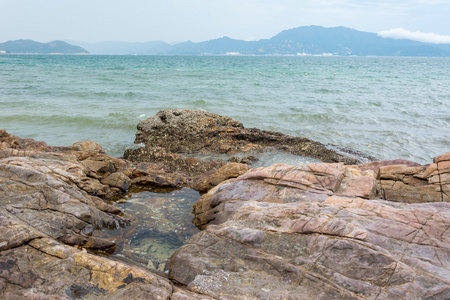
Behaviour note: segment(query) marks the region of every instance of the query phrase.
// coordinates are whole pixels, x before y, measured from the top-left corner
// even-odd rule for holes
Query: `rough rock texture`
[[[341,164],[313,164],[298,166],[277,165],[251,170],[236,179],[231,179],[213,188],[194,205],[195,218],[194,223],[203,231],[195,235],[172,256],[169,275],[172,280],[186,286],[189,290],[222,299],[450,299],[450,202],[440,202],[402,203],[377,199],[377,182],[383,182],[384,168],[393,168],[388,161],[376,164],[355,166],[345,166]],[[446,166],[450,153],[435,158],[434,165],[420,167],[398,160],[394,170],[400,169],[411,178],[427,178],[428,184],[434,184],[444,197],[448,186]],[[417,194],[425,194],[428,190],[422,185],[411,185]],[[406,176],[391,176],[390,180],[403,184]],[[384,189],[384,196],[389,195]]]
[[[51,147],[42,142],[17,138],[0,129],[0,299],[450,299],[450,152],[435,158],[433,164],[423,166],[402,160],[346,165],[342,163],[319,163],[295,166],[278,164],[269,167],[247,170],[246,164],[202,165],[199,160],[185,158],[161,148],[154,153],[163,153],[161,160],[136,163],[107,156],[98,143],[81,142],[68,147]],[[199,190],[208,191],[194,206],[195,226],[204,230],[196,234],[172,255],[168,280],[139,267],[93,254],[113,250],[116,244],[106,237],[93,234],[103,227],[116,228],[129,222],[117,207],[106,202],[106,198],[120,194],[134,184],[146,184],[166,187],[192,185],[194,181],[190,175],[210,171],[196,178],[195,185]],[[197,121],[188,126],[203,126],[198,139],[206,141],[202,135],[215,139],[214,128]],[[232,121],[219,118],[219,126],[230,126],[247,138],[253,131],[247,131]],[[174,158],[172,167],[161,164],[169,155]],[[233,147],[246,139],[226,140]],[[176,169],[177,162],[186,163],[181,169]],[[193,140],[188,139],[180,145],[188,146]],[[161,201],[160,209],[171,209]],[[157,207],[145,207],[155,213]],[[135,200],[138,206],[146,201]],[[291,144],[286,151],[297,147]]]
[[[192,157],[187,157],[180,154],[174,153],[160,147],[146,146],[134,150],[130,149],[126,150],[124,154],[124,158],[136,163],[141,162],[147,162],[149,163],[163,165],[166,172],[181,173],[191,178],[200,175],[213,169],[219,168],[227,163],[221,160],[213,161],[204,160]]]
[[[284,203],[302,201],[324,202],[328,196],[336,195],[367,198],[372,200],[375,196],[377,187],[375,173],[371,170],[362,171],[356,166],[346,166],[342,164],[313,164],[294,166],[283,164],[277,164],[269,167],[263,167],[250,170],[236,180],[230,180],[215,188],[203,196],[194,206],[194,225],[203,230],[207,224],[218,224],[226,220],[230,211],[236,204],[233,200]],[[226,211],[222,208],[227,205]]]
[[[450,152],[435,158],[433,164],[422,166],[398,165],[382,166],[379,170],[379,183],[384,199],[388,199],[394,201],[406,202],[410,203],[419,202],[450,202]]]
[[[244,174],[248,169],[247,164],[237,163],[232,163],[225,165],[218,170],[214,169],[207,173],[202,176],[198,177],[197,181],[193,187],[200,192],[206,192],[220,183],[228,179],[232,178],[236,178],[239,176]]]
[[[21,246],[4,248],[0,253],[0,298],[5,299],[168,299],[172,292],[172,286],[168,280],[152,273],[98,256],[59,243],[49,238],[35,236],[29,241],[30,236],[23,236],[20,240]],[[12,220],[6,221],[0,218],[1,225],[8,227],[20,226]],[[5,238],[1,236],[0,243],[4,244]]]
[[[98,252],[109,252],[117,246],[112,240],[93,236],[95,230],[105,228],[114,229],[128,223],[127,218],[120,216],[121,212],[117,207],[109,204],[102,199],[122,193],[134,182],[147,182],[152,178],[168,186],[186,183],[186,178],[172,173],[168,174],[149,164],[133,165],[127,161],[107,156],[98,144],[91,142],[80,142],[68,147],[51,147],[42,142],[19,138],[11,135],[4,130],[0,130],[0,299],[168,299],[172,296],[173,286],[169,280],[134,266],[114,261],[107,258],[87,253],[86,249]],[[187,293],[179,290],[179,297]]]
[[[230,118],[203,111],[180,109],[171,109],[161,111],[155,116],[139,123],[135,143],[138,144],[142,143],[146,146],[135,150],[128,149],[123,156],[132,161],[154,161],[169,156],[169,162],[174,160],[169,154],[213,154],[224,153],[232,155],[238,153],[256,153],[262,151],[268,146],[291,154],[313,157],[329,163],[342,162],[349,164],[356,164],[366,160],[376,160],[372,157],[366,156],[355,151],[348,151],[344,149],[334,150],[329,146],[305,138],[293,137],[275,132],[264,131],[254,128],[246,128],[239,122]],[[185,168],[193,168],[202,162],[185,163],[187,157],[179,156],[179,165],[185,164]]]

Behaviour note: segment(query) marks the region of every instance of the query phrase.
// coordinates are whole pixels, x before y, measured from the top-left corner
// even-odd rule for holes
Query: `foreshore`
[[[182,110],[165,110],[138,125],[136,142],[144,145],[140,148],[126,151],[122,159],[107,156],[99,144],[85,141],[64,147],[52,147],[43,142],[14,136],[0,129],[0,298],[7,299],[350,299],[442,299],[450,297],[450,160],[450,153],[440,155],[427,165],[401,160],[379,161],[358,151],[327,146],[307,139],[249,128],[230,118],[200,111]],[[157,271],[129,261],[118,261],[106,255],[120,246],[115,241],[100,237],[95,232],[129,226],[131,220],[115,203],[131,186],[169,188],[190,187],[203,195],[194,205],[194,224],[200,230],[175,252],[166,266]],[[274,150],[296,155],[312,157],[323,162],[298,165],[277,164],[253,169],[256,153]],[[205,161],[191,156],[196,154],[203,155],[226,154],[230,160]]]

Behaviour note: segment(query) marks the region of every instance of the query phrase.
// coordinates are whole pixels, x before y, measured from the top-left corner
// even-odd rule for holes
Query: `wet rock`
[[[166,169],[166,167],[161,164],[148,163],[144,162],[136,163],[135,168],[132,173],[130,177],[132,179],[131,184],[135,185],[148,186],[153,186],[167,188],[173,188],[177,187],[190,186],[192,179],[183,173],[172,172]]]
[[[163,148],[150,146],[146,146],[136,149],[127,149],[124,154],[124,158],[136,163],[145,162],[163,165],[166,172],[181,174],[187,177],[193,177],[204,173],[214,168],[218,168],[226,164],[225,162],[220,160],[212,161],[204,160],[192,157],[188,157],[183,155],[171,152]]]
[[[3,281],[3,288],[0,292],[3,299],[35,299],[36,295],[41,295],[45,299],[168,299],[172,293],[172,286],[168,280],[159,276],[125,264],[87,253],[78,249],[61,244],[50,238],[35,239],[20,247],[0,252],[0,277]],[[11,298],[3,298],[4,295]]]
[[[262,152],[266,148],[276,149],[284,152],[301,156],[308,156],[332,163],[341,162],[348,164],[356,164],[366,160],[376,160],[372,157],[366,156],[356,151],[348,151],[342,148],[329,146],[304,138],[287,136],[281,133],[264,131],[254,128],[246,128],[239,122],[230,118],[203,111],[180,109],[171,109],[161,111],[155,116],[139,123],[135,143],[138,144],[142,143],[146,146],[139,149],[126,151],[124,157],[132,161],[157,161],[165,158],[168,162],[177,158],[175,154],[227,154],[231,156],[238,153],[253,153]],[[184,163],[179,158],[179,163]],[[163,155],[160,151],[166,151]]]
[[[87,253],[86,249],[105,253],[115,249],[117,245],[112,239],[95,236],[96,232],[102,229],[117,229],[129,224],[129,218],[120,216],[123,211],[102,199],[123,193],[131,183],[130,175],[138,177],[142,170],[138,170],[128,161],[107,156],[98,144],[90,142],[77,143],[68,147],[51,147],[42,142],[20,139],[0,129],[0,299],[169,299],[173,292],[172,284],[166,279],[137,267]]]

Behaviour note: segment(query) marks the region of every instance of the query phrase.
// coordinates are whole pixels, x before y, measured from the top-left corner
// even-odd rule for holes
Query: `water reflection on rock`
[[[197,191],[190,189],[162,189],[145,187],[147,188],[133,188],[122,198],[115,203],[131,222],[129,226],[115,230],[96,231],[95,235],[112,239],[119,245],[111,257],[139,265],[160,273],[167,273],[169,260],[173,252],[183,245],[192,235],[199,231],[192,223],[192,205],[201,197]]]

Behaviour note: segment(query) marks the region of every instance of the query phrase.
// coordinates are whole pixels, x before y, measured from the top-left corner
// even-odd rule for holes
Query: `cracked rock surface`
[[[450,171],[447,167],[450,155],[446,154],[434,159],[434,164],[422,166],[406,161],[390,161],[350,166],[338,164],[313,164],[296,166],[280,165],[250,170],[236,179],[230,179],[213,188],[194,205],[195,223],[202,231],[194,236],[172,256],[169,278],[186,286],[190,290],[220,299],[450,299],[450,202],[439,192],[448,190],[447,175]],[[389,177],[394,186],[398,183],[404,184],[408,177],[422,180],[421,184],[409,184],[409,191],[415,195],[426,194],[431,189],[436,192],[436,201],[414,198],[408,203],[398,202],[398,196],[391,200],[384,181],[388,170],[394,170]]]
[[[92,250],[106,252],[115,248],[116,244],[110,240],[92,236],[93,230],[105,228],[115,229],[129,221],[116,206],[106,203],[104,199],[121,193],[127,189],[133,181],[140,182],[139,177],[146,181],[155,180],[166,186],[185,182],[185,177],[172,173],[166,173],[153,166],[144,164],[134,165],[127,161],[107,156],[98,144],[91,142],[80,142],[68,147],[51,147],[42,142],[26,139],[21,139],[0,129],[0,299],[170,299],[174,291],[172,283],[167,279],[143,269],[87,252]],[[178,300],[193,293],[178,289]]]

